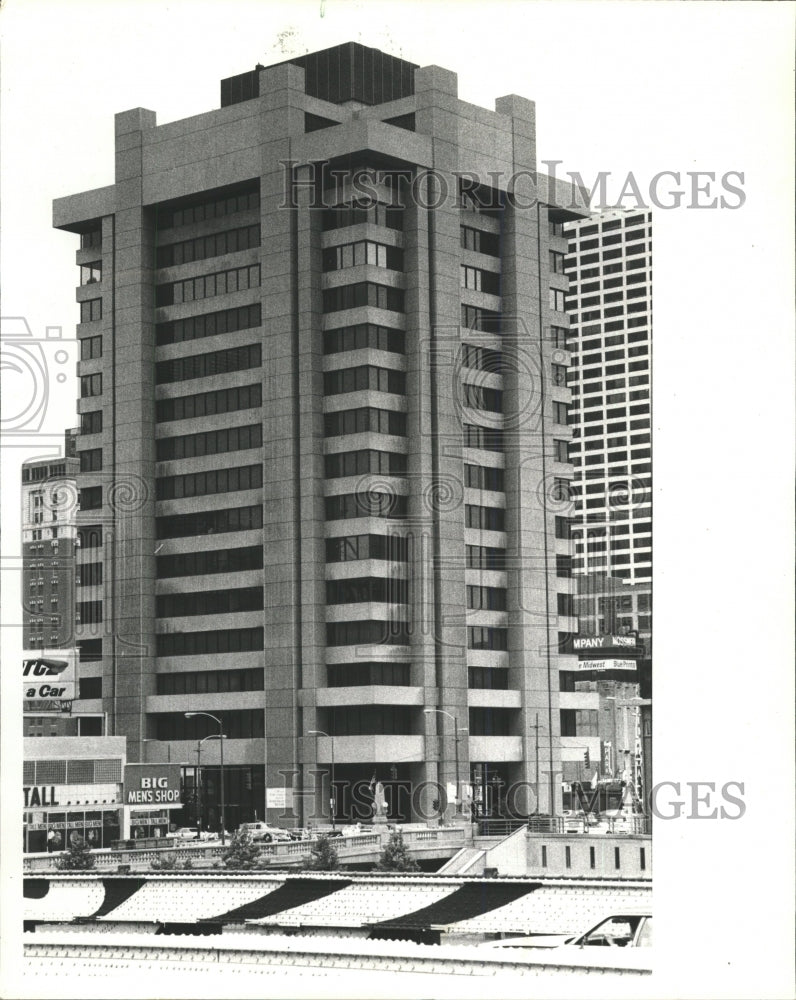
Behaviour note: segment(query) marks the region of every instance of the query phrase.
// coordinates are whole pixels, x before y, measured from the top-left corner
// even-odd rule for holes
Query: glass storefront
[[[26,811],[23,815],[23,849],[25,853],[41,853],[63,851],[75,837],[83,837],[92,848],[110,847],[112,842],[120,838],[121,811],[119,807],[105,809],[56,811]]]

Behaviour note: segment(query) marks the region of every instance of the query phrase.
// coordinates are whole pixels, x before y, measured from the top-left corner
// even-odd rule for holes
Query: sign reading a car
[[[42,652],[39,656],[23,659],[22,669],[23,679],[23,707],[28,711],[31,707],[29,703],[42,700],[69,701],[75,699],[76,655],[75,650],[58,650],[51,653]]]

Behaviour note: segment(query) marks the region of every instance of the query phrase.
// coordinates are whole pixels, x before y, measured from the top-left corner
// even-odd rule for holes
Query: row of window
[[[156,363],[156,384],[164,384],[220,375],[258,367],[262,365],[261,344],[257,343],[202,354],[176,358]]]
[[[163,229],[174,228],[225,216],[252,209],[259,209],[260,201],[259,190],[250,190],[216,197],[204,197],[201,201],[184,204],[178,207],[170,206],[158,206],[156,228]]]
[[[227,549],[216,549],[205,551],[195,551],[157,557],[156,574],[158,579],[222,573],[234,573],[263,568],[263,550],[261,545]]]
[[[460,265],[460,284],[462,288],[496,295],[500,295],[500,274],[467,265]]]
[[[504,668],[474,667],[468,667],[468,688],[473,689],[502,690],[508,690],[508,670]]]
[[[261,303],[249,305],[156,324],[155,332],[157,345],[176,343],[234,332],[240,330],[259,327],[261,323]]]
[[[78,504],[81,511],[101,509],[102,505],[102,486],[83,487],[78,492]]]
[[[260,587],[237,588],[214,591],[203,591],[158,595],[156,599],[156,617],[160,618],[239,613],[263,609],[264,589]]]
[[[461,304],[460,326],[467,329],[497,334],[501,332],[502,315],[496,311],[470,305]]]
[[[366,240],[325,248],[322,253],[322,269],[326,272],[365,265],[369,265],[393,270],[402,271],[404,266],[403,249]]]
[[[500,235],[467,226],[460,226],[460,244],[462,248],[496,257],[500,257]]]
[[[259,247],[261,243],[260,225],[256,224],[203,236],[180,242],[158,246],[156,253],[156,267],[160,268],[174,266]]]
[[[399,578],[361,577],[327,581],[326,586],[326,605],[335,605],[355,603],[379,603],[406,604],[408,600],[408,580]]]
[[[208,734],[208,720],[201,716],[194,718],[186,718],[183,713],[154,714],[155,738],[162,741],[181,740],[197,741]],[[264,737],[264,713],[262,708],[250,710],[225,710],[220,714],[226,739],[237,739],[260,738]]]
[[[340,205],[324,209],[322,219],[322,227],[324,231],[341,228],[346,228],[354,225],[367,224],[377,225],[397,230],[403,230],[403,208],[370,201],[355,201],[348,205]]]
[[[156,457],[158,461],[164,461],[198,457],[215,454],[224,454],[262,446],[262,424],[252,424],[244,426],[225,428],[176,437],[156,439]]]
[[[262,403],[262,385],[258,383],[165,399],[156,401],[156,421],[161,422],[168,422],[227,413],[260,407]]]
[[[503,357],[500,351],[489,349],[468,344],[463,344],[461,350],[461,365],[467,368],[499,374],[503,372]]]
[[[101,585],[103,581],[103,563],[98,562],[92,563],[83,563],[78,566],[78,584],[81,586],[92,586]]]
[[[409,641],[409,627],[406,621],[392,621],[363,620],[359,621],[326,623],[326,645],[332,647],[337,646],[379,644],[396,645],[406,645]]]
[[[407,497],[378,491],[369,491],[325,497],[325,516],[327,521],[365,517],[392,518],[403,518],[407,516],[408,508]]]
[[[497,389],[465,382],[462,387],[463,391],[463,401],[464,405],[486,411],[501,413],[503,409],[503,392]]]
[[[197,277],[158,285],[156,289],[156,306],[161,307],[188,302],[197,301],[216,296],[260,287],[260,265],[256,264],[227,270]]]
[[[326,562],[329,563],[370,559],[406,562],[408,557],[408,539],[401,536],[387,535],[361,534],[357,535],[332,538],[326,539]]]
[[[506,611],[507,593],[505,588],[500,588],[485,586],[467,585],[466,592],[467,609],[474,610]]]
[[[215,654],[260,651],[264,650],[264,631],[262,627],[255,628],[229,629],[210,631],[164,633],[156,635],[156,655],[160,657],[172,656]],[[177,738],[172,735],[170,739]]]
[[[372,407],[363,407],[354,409],[329,413],[324,416],[324,436],[329,437],[341,436],[348,434],[370,432],[398,436],[406,436],[406,413],[380,409]]]
[[[497,508],[465,504],[465,526],[472,529],[501,531],[505,531],[505,509]]]
[[[156,500],[169,500],[261,488],[262,484],[262,464],[237,467],[214,469],[190,474],[170,476],[158,478],[156,482]]]
[[[322,716],[325,729],[331,736],[360,735],[407,735],[414,733],[413,709],[405,706],[385,705],[371,705],[361,706],[354,705],[326,709]]]
[[[158,674],[156,678],[156,695],[176,695],[258,691],[264,689],[264,671],[260,668],[243,669],[194,671]]]
[[[323,290],[323,312],[329,313],[353,308],[370,306],[391,311],[404,312],[404,290],[369,282],[360,282],[354,284]]]
[[[156,537],[160,539],[189,537],[261,529],[263,523],[262,508],[261,504],[248,506],[156,517]]]
[[[114,759],[61,759],[30,761],[23,761],[22,781],[26,785],[54,785],[101,784],[122,782],[122,763],[120,758]]]
[[[504,570],[506,565],[506,549],[484,546],[466,545],[466,565],[468,569],[487,570]]]
[[[327,479],[348,477],[369,474],[381,474],[395,476],[405,476],[407,469],[407,455],[370,449],[362,449],[355,451],[325,456],[325,475]]]
[[[467,423],[462,423],[462,442],[464,447],[500,452],[504,451],[504,440],[502,430],[484,427]]]
[[[490,651],[506,651],[508,647],[508,630],[504,627],[482,626],[467,626],[467,649]]]
[[[397,394],[405,394],[406,388],[406,378],[403,372],[371,365],[362,365],[355,367],[336,370],[324,373],[324,394],[328,396],[345,393],[366,390]]]
[[[326,331],[323,336],[324,344],[324,354],[328,355],[360,349],[372,349],[401,354],[405,354],[405,331],[372,324],[357,324],[350,326]]]
[[[480,490],[487,490],[501,492],[505,492],[504,477],[504,469],[495,467],[475,465],[464,463],[465,487]]]
[[[327,683],[329,687],[366,686],[372,685],[383,686],[410,686],[411,667],[409,663],[371,662],[354,662],[352,663],[327,665]]]
[[[103,606],[102,601],[95,601],[76,602],[76,620],[82,624],[100,624],[103,620]]]

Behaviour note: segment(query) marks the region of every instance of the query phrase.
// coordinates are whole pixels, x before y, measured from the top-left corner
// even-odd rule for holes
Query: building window
[[[460,245],[464,249],[473,251],[496,257],[500,255],[499,235],[467,226],[460,226]]]
[[[460,284],[462,288],[496,295],[500,295],[500,274],[467,265],[460,265]]]
[[[360,307],[369,306],[391,311],[404,312],[404,290],[369,282],[361,282],[323,291],[323,311],[327,313]]]
[[[566,254],[550,250],[550,269],[552,273],[561,274],[565,274],[565,264]]]
[[[516,714],[514,709],[486,708],[469,708],[469,731],[472,736],[506,736],[511,735],[512,717]]]
[[[550,288],[549,291],[549,306],[551,310],[562,312],[566,311],[566,293],[560,289]]]
[[[156,344],[161,345],[188,341],[259,327],[261,323],[261,304],[254,304],[156,324]]]
[[[80,235],[80,249],[91,249],[100,248],[102,245],[102,231],[100,227]]]
[[[468,689],[503,690],[508,690],[508,670],[504,668],[476,667],[468,667]]]
[[[234,427],[169,438],[156,439],[156,457],[159,462],[217,454],[229,454],[233,452],[261,447],[262,443],[262,425],[258,423],[239,427]]]
[[[358,621],[327,623],[327,646],[398,644],[403,646],[409,642],[409,627],[406,621],[391,620],[387,621],[371,620],[362,620]]]
[[[256,264],[214,273],[185,280],[156,285],[156,306],[160,307],[189,302],[260,287],[260,265]]]
[[[263,606],[263,587],[242,588],[157,595],[156,600],[156,617],[161,618],[222,614],[230,614],[261,610]]]
[[[100,282],[102,279],[102,270],[101,261],[96,261],[88,264],[81,265],[80,270],[80,282],[81,286]]]
[[[554,439],[554,456],[556,461],[564,463],[569,463],[570,459],[569,454],[569,441],[567,440]]]
[[[480,626],[467,626],[467,640],[469,649],[477,650],[506,651],[507,647],[508,630],[502,627]]]
[[[97,411],[85,412],[81,414],[81,418],[80,435],[87,435],[102,432],[102,410]]]
[[[264,689],[264,673],[262,668],[194,671],[160,674],[156,676],[156,694],[163,695],[207,694],[252,691],[260,691]]]
[[[262,651],[264,647],[264,628],[243,628],[212,631],[169,633],[161,633],[156,636],[156,656],[172,656],[214,654]],[[172,733],[168,738],[176,738]]]
[[[505,510],[501,508],[489,507],[477,505],[465,504],[465,527],[480,530],[505,531]]]
[[[498,467],[486,466],[465,463],[464,467],[465,477],[465,487],[473,489],[500,492],[505,492],[504,475],[504,470]]]
[[[325,498],[325,516],[327,521],[365,517],[382,518],[406,518],[408,509],[407,497],[373,490],[357,493],[336,495]]]
[[[158,268],[174,266],[255,248],[261,245],[259,223],[226,231],[198,237],[185,241],[163,245],[157,247],[156,264]]]
[[[156,363],[156,384],[163,384],[225,374],[260,367],[262,363],[260,344],[252,344],[223,350],[177,358]]]
[[[354,201],[348,205],[340,205],[324,209],[322,227],[324,231],[348,227],[365,223],[398,230],[403,230],[403,207],[367,201]]]
[[[463,391],[463,405],[486,411],[501,413],[503,408],[503,394],[501,390],[465,382],[462,387]]]
[[[493,451],[502,452],[504,447],[502,430],[484,427],[467,423],[463,423],[462,427],[464,447]]]
[[[507,592],[505,588],[467,585],[466,589],[467,609],[475,610],[505,611],[507,602]]]
[[[327,581],[326,586],[326,605],[336,605],[356,603],[379,603],[406,604],[408,600],[408,581],[400,578],[366,577]]]
[[[157,539],[188,537],[249,530],[257,530],[262,528],[262,505],[254,505],[217,510],[202,511],[186,514],[156,517],[156,535]]]
[[[406,437],[406,413],[369,407],[355,409],[327,413],[324,418],[324,436],[332,437],[358,433],[376,433]]]
[[[103,565],[100,561],[93,563],[86,563],[78,565],[79,579],[79,586],[92,586],[101,585],[103,580]]]
[[[501,351],[489,349],[468,344],[463,344],[460,355],[462,367],[489,372],[495,374],[501,374],[503,370],[503,357]]]
[[[384,474],[394,476],[406,476],[406,455],[371,449],[360,450],[329,455],[325,456],[325,477],[329,479],[370,474]]]
[[[372,241],[359,241],[325,249],[322,255],[322,268],[326,272],[365,265],[374,266],[398,271],[403,270],[403,250],[399,248],[382,244]]]
[[[161,422],[175,421],[262,407],[262,387],[260,383],[165,399],[156,401],[156,421]]]
[[[410,663],[382,662],[352,662],[354,663],[333,664],[327,665],[327,683],[329,687],[378,686],[410,686]]]
[[[365,390],[397,394],[404,394],[406,390],[404,373],[390,369],[369,365],[364,365],[355,367],[340,369],[324,373],[324,395],[332,395]]]
[[[497,334],[501,332],[502,315],[498,312],[470,305],[462,304],[460,321],[462,328]]]
[[[156,479],[156,500],[169,500],[181,498],[257,489],[262,486],[262,464],[237,467],[215,469],[192,474],[163,477]]]
[[[405,335],[403,331],[373,324],[358,324],[324,332],[324,354],[328,355],[361,349],[372,349],[401,354],[405,354]]]
[[[100,509],[102,506],[102,486],[94,486],[92,487],[85,487],[79,490],[78,506],[81,511]]]
[[[80,467],[80,471],[84,473],[87,472],[94,472],[102,470],[103,464],[102,449],[100,448],[79,451]]]
[[[219,549],[189,552],[166,556],[158,556],[156,562],[158,579],[226,573],[236,573],[263,567],[263,550],[261,546],[250,546],[230,549]]]
[[[100,624],[103,620],[103,606],[102,601],[88,601],[86,602],[77,602],[76,607],[77,617],[80,623],[84,625],[89,624]]]
[[[98,396],[102,394],[102,373],[94,373],[96,374],[82,376],[80,380],[80,394],[81,398],[86,398]]]
[[[95,359],[102,357],[102,335],[97,335],[80,339],[80,357],[82,361]]]
[[[102,298],[87,300],[80,303],[80,322],[82,323],[98,321],[102,319]]]
[[[218,195],[193,196],[178,203],[177,207],[173,204],[159,206],[157,212],[157,228],[162,229],[170,229],[206,221],[245,211],[259,208],[260,202],[259,190],[249,189],[247,190],[237,190]]]
[[[78,699],[100,699],[102,696],[102,676],[97,677],[88,677],[80,678],[79,682]]]
[[[568,423],[568,406],[566,403],[554,401],[553,404],[553,418],[555,422],[565,425]]]
[[[386,560],[396,562],[406,562],[408,558],[408,539],[392,535],[363,534],[331,538],[326,539],[326,562],[330,563],[361,560],[365,559]]]

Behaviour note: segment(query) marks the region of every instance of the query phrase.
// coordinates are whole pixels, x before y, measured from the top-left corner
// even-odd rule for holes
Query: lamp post
[[[220,741],[220,786],[221,808],[221,837],[222,847],[225,843],[225,834],[226,830],[225,813],[224,763],[224,754],[223,750],[225,735],[223,732],[223,724],[219,718],[207,712],[184,712],[185,718],[191,718],[201,716],[208,717],[217,723],[219,727],[218,737]]]
[[[314,730],[309,732],[309,735],[322,736],[330,740],[331,756],[330,795],[330,808],[331,814],[332,830],[336,830],[336,823],[335,819],[336,807],[335,784],[334,785],[335,771],[334,742],[334,738],[324,731]]]
[[[444,710],[436,708],[425,708],[423,714],[441,714],[446,716],[452,720],[454,724],[454,746],[455,752],[456,794],[455,811],[458,816],[461,812],[460,778],[459,755],[459,734],[470,730],[466,727],[460,729],[456,716]]]
[[[212,734],[198,741],[197,746],[197,761],[196,784],[197,812],[197,824],[201,838],[201,833],[203,825],[202,811],[201,772],[201,758],[202,744],[207,741],[221,738],[223,740],[226,736],[221,737],[217,734]]]

